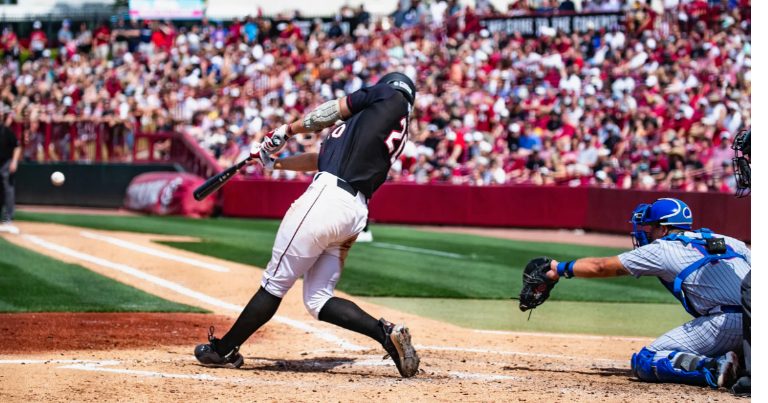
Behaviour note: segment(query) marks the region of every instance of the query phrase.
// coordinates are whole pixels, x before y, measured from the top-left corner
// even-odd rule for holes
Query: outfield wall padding
[[[150,172],[179,172],[178,166],[173,164],[98,164],[52,163],[48,164],[20,163],[16,176],[16,204],[23,204],[115,208],[121,207],[124,201],[126,188],[133,178],[143,173]],[[61,171],[66,179],[62,186],[57,187],[52,184],[50,179],[52,172]]]
[[[747,241],[751,241],[751,198],[735,199],[733,195],[720,193],[693,193],[590,188],[515,186],[479,187],[432,184],[423,185],[387,183],[378,190],[370,202],[370,216],[374,221],[382,223],[565,229],[581,229],[615,233],[630,233],[629,217],[638,204],[652,202],[661,197],[675,197],[689,204],[694,214],[694,226],[702,227]],[[308,186],[307,182],[248,180],[229,182],[223,189],[223,213],[228,216],[270,218],[282,218],[294,200],[300,196]]]

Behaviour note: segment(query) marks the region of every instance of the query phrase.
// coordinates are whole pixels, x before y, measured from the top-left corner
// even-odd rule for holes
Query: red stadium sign
[[[204,183],[205,179],[195,175],[183,173],[155,172],[150,172],[138,176],[133,179],[126,190],[125,206],[127,209],[155,215],[180,215],[192,217],[203,217],[211,215],[215,202],[215,198],[208,198],[200,202],[196,201],[193,196],[194,189]]]

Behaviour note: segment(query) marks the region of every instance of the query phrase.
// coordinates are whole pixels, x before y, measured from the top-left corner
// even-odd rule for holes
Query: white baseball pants
[[[367,204],[364,196],[360,193],[355,197],[337,186],[338,177],[324,172],[317,175],[314,181],[302,196],[294,202],[284,217],[277,234],[271,259],[263,275],[261,286],[272,295],[283,298],[299,277],[304,276],[303,291],[304,303],[310,314],[317,319],[324,304],[333,297],[334,289],[340,277],[347,254],[358,234],[365,226],[368,214]]]

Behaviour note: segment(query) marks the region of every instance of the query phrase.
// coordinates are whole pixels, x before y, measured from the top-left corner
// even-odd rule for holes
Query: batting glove
[[[270,153],[265,150],[262,143],[254,142],[251,147],[250,153],[250,157],[256,161],[263,166],[266,170],[270,171],[274,169],[275,159],[271,158]]]
[[[290,137],[287,135],[288,125],[282,125],[277,129],[266,134],[262,147],[270,154],[274,154],[280,151],[284,147]]]

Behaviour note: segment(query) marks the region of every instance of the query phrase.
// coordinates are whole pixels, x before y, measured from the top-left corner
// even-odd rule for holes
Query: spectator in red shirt
[[[11,62],[14,69],[18,70],[18,64],[20,61],[21,51],[17,37],[13,30],[12,26],[8,25],[3,31],[3,33],[0,39],[0,46],[3,50],[3,59],[7,62]]]
[[[165,52],[169,51],[170,47],[168,41],[168,37],[164,28],[157,22],[153,22],[153,33],[151,37],[151,41],[154,47],[157,52]]]
[[[0,47],[3,51],[7,51],[11,49],[15,45],[17,41],[17,37],[13,30],[13,28],[11,25],[7,25],[3,30],[2,35],[0,38]]]
[[[110,30],[107,27],[104,22],[100,22],[94,31],[93,40],[93,44],[96,57],[100,59],[106,59],[109,53]]]
[[[32,61],[40,59],[43,55],[43,51],[47,48],[48,42],[46,34],[41,30],[42,26],[41,22],[36,20],[33,24],[33,30],[30,35],[30,48],[32,52]]]

